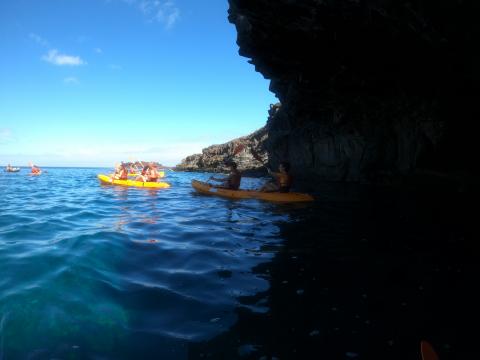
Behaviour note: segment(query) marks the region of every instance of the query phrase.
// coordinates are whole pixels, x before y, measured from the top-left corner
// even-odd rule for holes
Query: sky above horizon
[[[194,0],[3,0],[0,4],[0,140],[0,164],[26,165],[30,162],[45,166],[110,166],[121,161],[143,160],[160,162],[166,165],[176,165],[183,157],[200,152],[206,146],[222,143],[255,131],[266,123],[269,104],[278,101],[268,89],[269,83],[238,52],[235,27],[227,21],[228,0],[210,0],[207,4]]]

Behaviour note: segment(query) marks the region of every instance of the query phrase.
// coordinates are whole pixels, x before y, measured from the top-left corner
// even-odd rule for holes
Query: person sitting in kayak
[[[134,164],[131,164],[129,168],[129,173],[132,174],[137,174],[138,172],[138,170]]]
[[[238,190],[240,186],[241,182],[241,174],[237,169],[237,165],[234,161],[230,161],[225,164],[230,167],[230,173],[228,177],[226,178],[220,178],[210,177],[209,180],[216,181],[221,183],[221,185],[214,185],[214,187],[219,188],[223,188],[233,190]]]
[[[144,168],[142,171],[141,175],[136,178],[136,181],[149,182],[157,182],[160,176],[158,172],[154,163],[149,163],[148,165],[144,166]]]
[[[292,177],[289,173],[290,169],[290,164],[287,162],[281,162],[279,166],[279,172],[272,172],[268,167],[267,169],[269,174],[275,178],[275,181],[269,182],[264,185],[259,191],[266,192],[276,192],[289,193],[292,183]]]
[[[124,163],[121,163],[115,170],[114,174],[111,177],[116,180],[128,180],[128,171]]]
[[[31,173],[34,174],[41,174],[42,170],[38,167],[37,166],[32,164],[31,167]]]
[[[154,163],[149,163],[149,166],[146,175],[146,181],[149,182],[157,182],[160,176]]]

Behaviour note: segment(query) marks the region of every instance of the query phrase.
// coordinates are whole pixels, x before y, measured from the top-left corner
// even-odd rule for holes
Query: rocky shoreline
[[[229,171],[225,163],[230,160],[236,161],[239,171],[246,176],[262,176],[266,174],[266,170],[262,164],[253,156],[252,150],[260,157],[263,162],[268,162],[268,156],[265,147],[265,142],[268,136],[265,126],[249,135],[235,139],[223,144],[210,146],[202,150],[202,153],[189,156],[182,160],[180,164],[175,167],[175,171],[196,172],[211,172],[224,173]]]

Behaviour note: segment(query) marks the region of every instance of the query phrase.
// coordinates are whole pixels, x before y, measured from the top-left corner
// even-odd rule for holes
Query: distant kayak
[[[139,173],[129,173],[128,176],[131,177],[136,177],[142,175]],[[158,172],[159,178],[161,178],[165,177],[165,173],[164,171],[160,171]]]
[[[216,188],[207,183],[195,180],[192,180],[191,184],[194,189],[200,193],[209,195],[213,195],[233,199],[257,199],[275,202],[309,202],[314,201],[314,198],[308,194],[289,192],[290,193],[270,192],[263,192],[251,190],[233,190]]]
[[[98,178],[102,184],[116,185],[133,187],[156,188],[169,188],[171,185],[165,182],[145,182],[130,180],[114,180],[109,176],[101,174],[100,175],[99,173]]]
[[[4,171],[7,172],[13,172],[11,173],[19,172],[20,170],[20,168],[12,168]]]

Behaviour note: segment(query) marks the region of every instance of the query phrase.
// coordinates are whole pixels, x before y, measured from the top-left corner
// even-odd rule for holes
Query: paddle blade
[[[439,360],[439,358],[435,351],[430,343],[424,340],[422,340],[420,346],[421,346],[421,350],[422,360]]]

